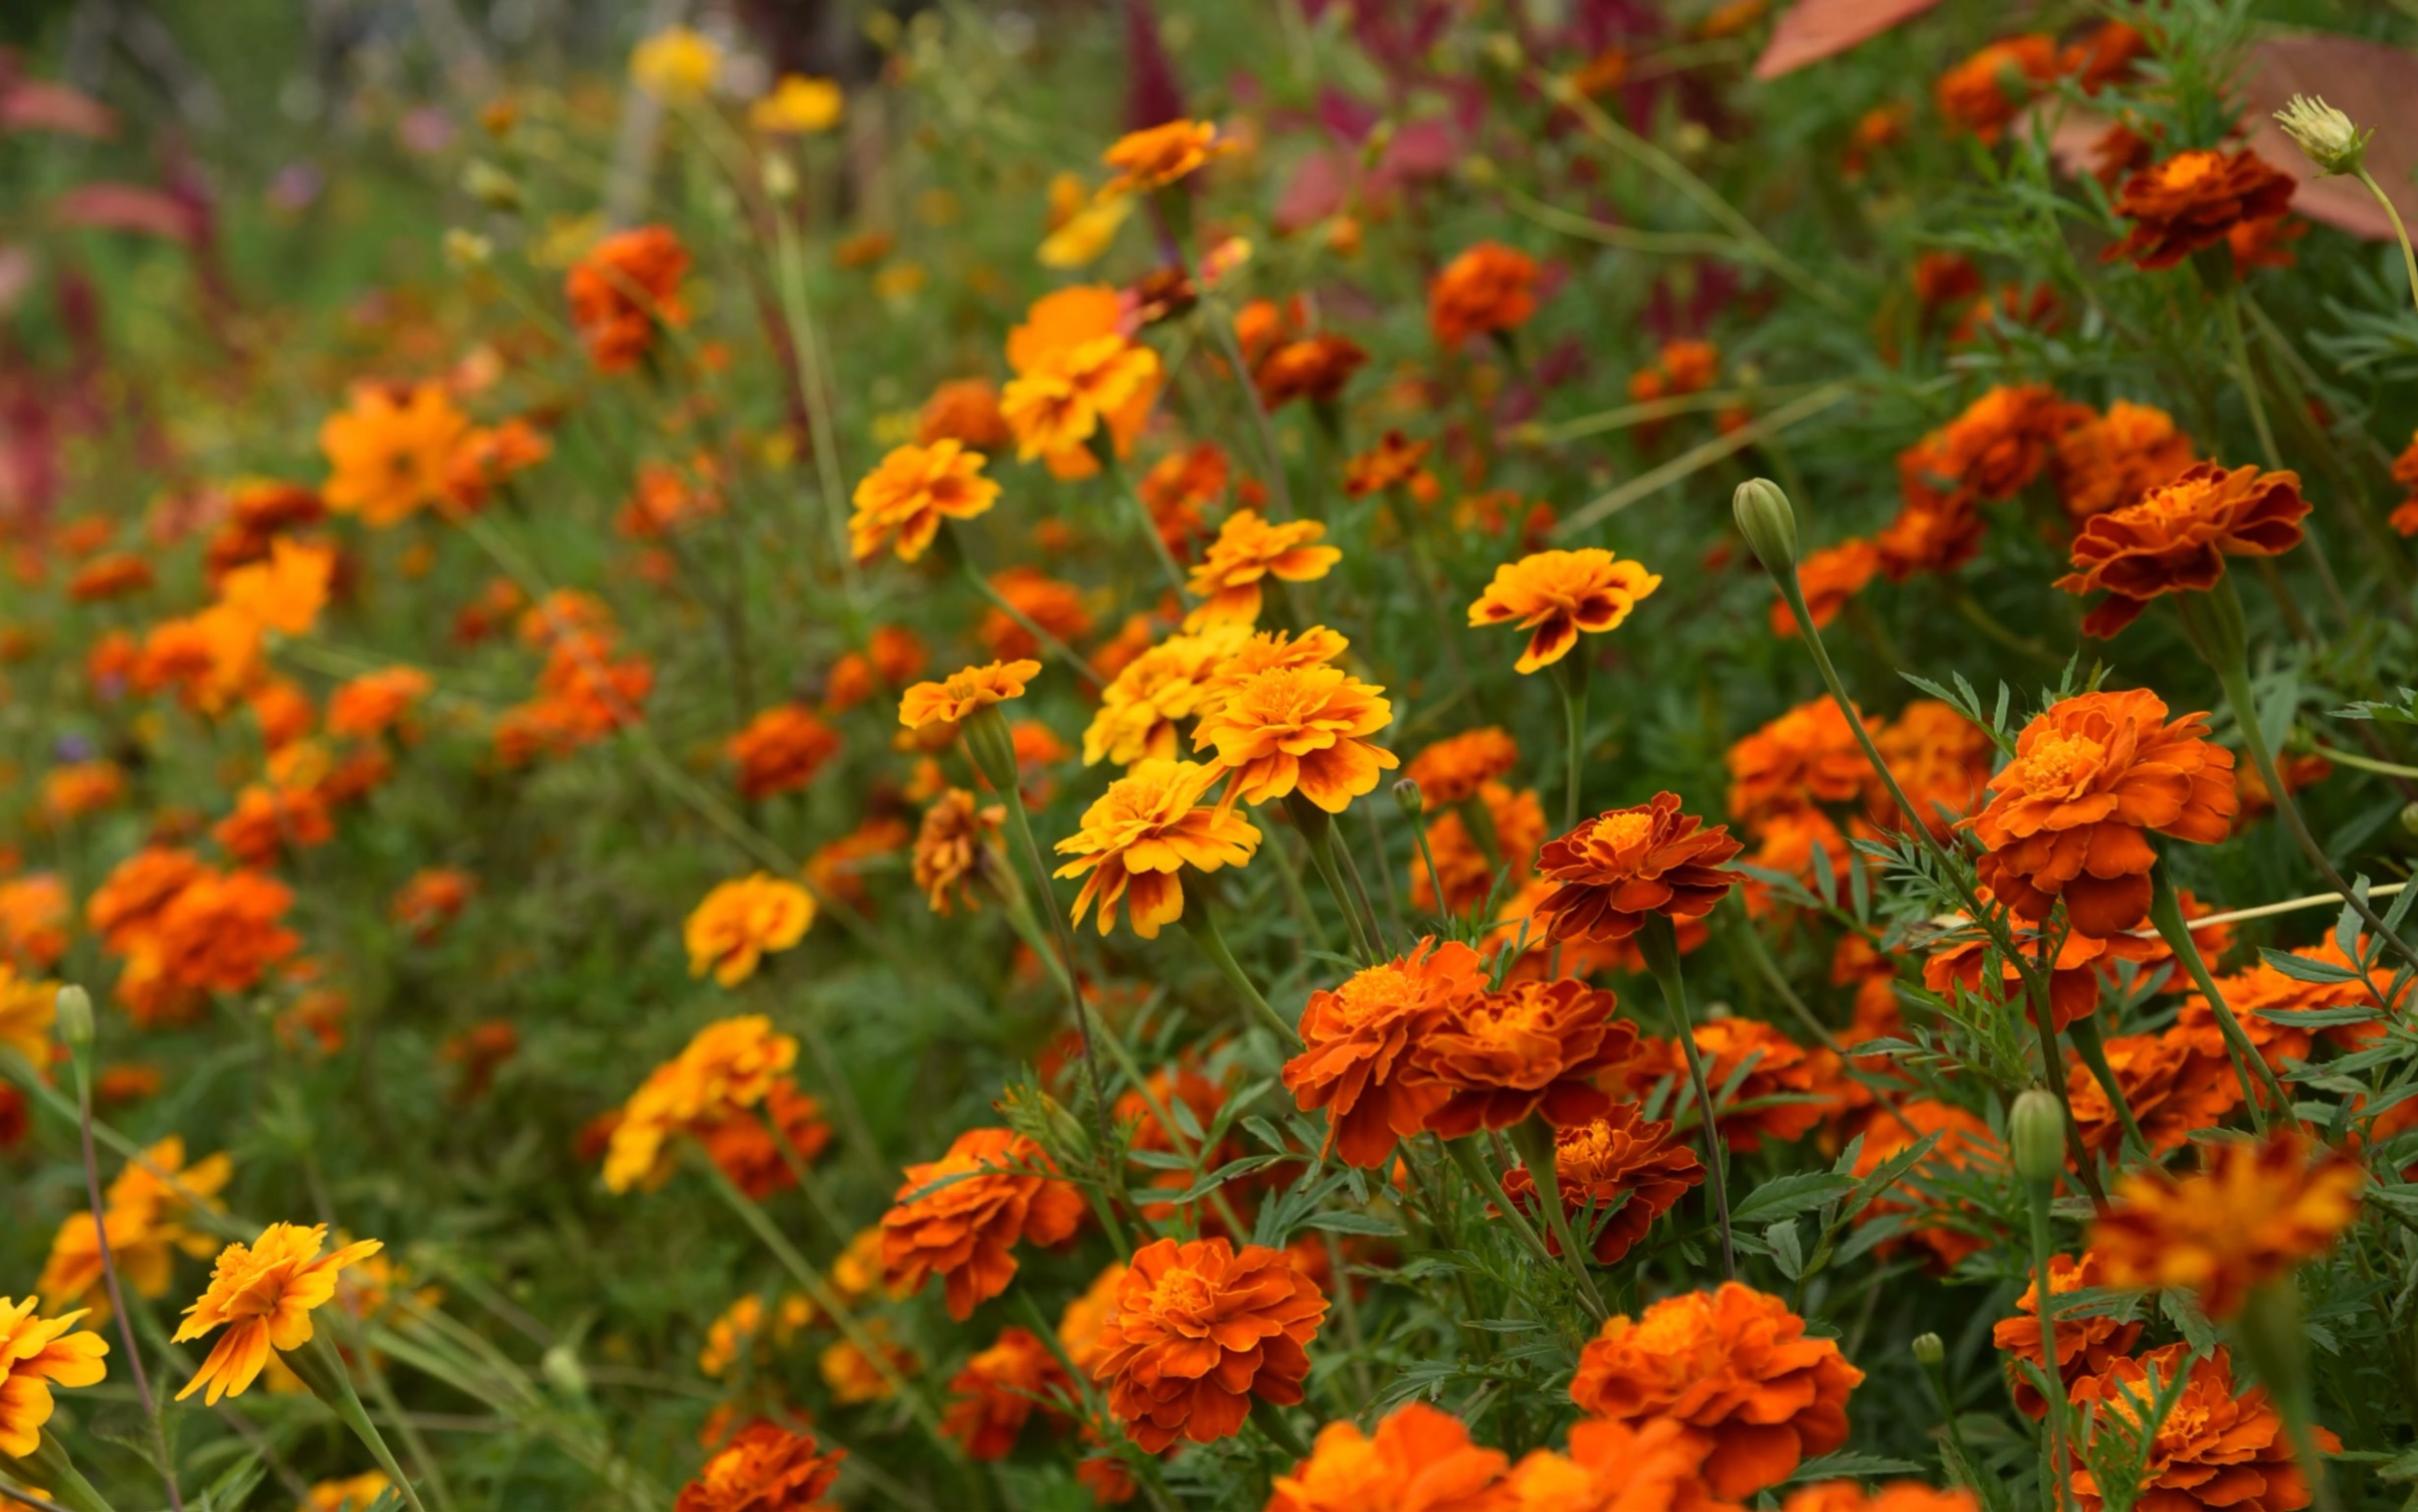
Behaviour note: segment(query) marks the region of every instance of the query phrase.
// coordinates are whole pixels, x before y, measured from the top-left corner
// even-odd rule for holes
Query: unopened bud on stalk
[[[94,1014],[88,991],[79,985],[69,984],[59,988],[56,999],[56,1021],[59,1038],[72,1048],[81,1048],[91,1043],[95,1036]]]
[[[786,203],[795,195],[798,187],[797,173],[789,158],[778,154],[766,157],[761,171],[761,185],[766,196],[775,203]]]
[[[1941,1335],[1928,1332],[1918,1336],[1910,1342],[1910,1350],[1917,1363],[1928,1368],[1942,1364],[1944,1357],[1944,1348]]]
[[[2418,802],[2413,802],[2404,806],[2400,813],[2399,821],[2404,831],[2413,836],[2418,836]]]
[[[2323,176],[2358,173],[2362,166],[2365,149],[2373,131],[2361,133],[2346,113],[2327,104],[2323,98],[2295,94],[2283,109],[2274,113],[2274,118]]]
[[[503,170],[482,159],[473,159],[463,170],[462,185],[465,192],[489,209],[501,212],[516,212],[522,207],[522,192],[516,180]]]
[[[2019,1095],[2012,1105],[2009,1123],[2009,1138],[2015,1170],[2021,1179],[2035,1186],[2053,1185],[2064,1169],[2064,1113],[2056,1097],[2042,1088],[2033,1088]]]
[[[1794,568],[1798,558],[1797,529],[1793,508],[1785,493],[1769,479],[1755,478],[1740,484],[1734,492],[1733,508],[1737,525],[1765,570],[1776,575]]]
[[[1406,777],[1395,782],[1390,789],[1397,805],[1407,817],[1416,822],[1424,817],[1424,795],[1420,784],[1414,779]]]

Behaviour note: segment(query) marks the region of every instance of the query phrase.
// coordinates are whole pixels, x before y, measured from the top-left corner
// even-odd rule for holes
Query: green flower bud
[[[1926,1332],[1911,1341],[1910,1350],[1918,1364],[1928,1367],[1940,1366],[1944,1360],[1944,1345],[1940,1335]]]
[[[1396,781],[1390,789],[1397,805],[1407,817],[1416,823],[1424,817],[1424,795],[1418,781],[1407,777]]]
[[[465,192],[489,209],[501,212],[516,212],[522,207],[522,192],[516,180],[500,168],[482,159],[473,159],[463,170],[462,185]]]
[[[1764,569],[1776,575],[1794,567],[1798,559],[1798,536],[1793,508],[1785,493],[1769,479],[1754,478],[1739,485],[1734,494],[1733,506],[1736,523]]]
[[[79,1049],[91,1043],[95,1035],[94,1012],[88,992],[79,985],[70,984],[60,987],[56,997],[56,1018],[59,1037],[69,1047]]]
[[[2360,132],[2348,115],[2320,98],[2295,94],[2283,109],[2273,113],[2276,120],[2323,176],[2358,173],[2362,166],[2365,149],[2373,132]]]
[[[2009,1123],[2009,1140],[2016,1173],[2026,1182],[2038,1186],[2053,1184],[2063,1172],[2065,1161],[2064,1111],[2055,1095],[2035,1087],[2019,1095],[2012,1105]]]
[[[2399,815],[2399,822],[2404,831],[2414,836],[2418,836],[2418,802],[2413,802],[2404,806]]]
[[[766,196],[775,203],[786,204],[796,195],[799,185],[797,173],[789,158],[777,153],[765,157],[761,171],[761,185]]]
[[[491,240],[461,227],[449,227],[444,234],[443,249],[447,265],[458,272],[468,272],[485,266],[491,259],[493,250]]]

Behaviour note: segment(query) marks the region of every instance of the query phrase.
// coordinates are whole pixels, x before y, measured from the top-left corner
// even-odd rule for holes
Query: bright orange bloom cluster
[[[1618,1004],[1613,992],[1568,978],[1552,981],[1520,980],[1495,991],[1455,998],[1412,1050],[1414,1075],[1443,1089],[1446,1099],[1427,1115],[1426,1126],[1447,1139],[1464,1137],[1481,1129],[1508,1129],[1534,1114],[1559,1127],[1587,1123],[1611,1111],[1611,1100],[1598,1084],[1629,1059],[1638,1043],[1635,1026],[1614,1017]]]
[[[1028,683],[1042,671],[1040,662],[1027,660],[965,667],[942,681],[918,683],[906,690],[900,705],[900,724],[919,731],[935,724],[958,724],[982,709],[1022,696]]]
[[[427,674],[414,667],[398,666],[361,674],[341,685],[330,698],[325,725],[328,735],[356,739],[374,739],[390,731],[410,739],[412,714],[434,686]]]
[[[1066,1372],[1044,1341],[1026,1328],[1004,1328],[993,1345],[976,1354],[948,1384],[950,1402],[942,1419],[942,1430],[978,1461],[1005,1459],[1037,1407],[1047,1400],[1070,1396]]]
[[[2296,188],[2295,180],[2246,149],[2229,154],[2216,151],[2185,151],[2141,169],[2127,180],[2115,201],[2116,214],[2132,223],[2125,238],[2107,252],[2108,259],[2129,258],[2140,269],[2153,270],[2174,266],[2196,250],[2223,241],[2240,225],[2275,220],[2286,214]]]
[[[2317,945],[2295,949],[2289,955],[2345,972],[2345,979],[2317,981],[2289,975],[2262,958],[2243,971],[2214,977],[2222,999],[2241,1023],[2247,1038],[2270,1066],[2282,1071],[2290,1060],[2307,1060],[2320,1037],[2349,1048],[2373,1041],[2383,1032],[2381,1003],[2396,1013],[2408,1005],[2410,986],[2403,982],[2398,999],[2393,995],[2396,972],[2390,964],[2374,964],[2363,978],[2357,975],[2357,965],[2330,934]],[[2201,1052],[2220,1059],[2225,1055],[2224,1041],[2211,1006],[2195,990],[2182,1001],[2174,1030]],[[2316,1030],[2285,1017],[2287,1013],[2363,1007],[2380,1013],[2380,1022],[2333,1024]],[[2354,942],[2363,951],[2371,949],[2363,935]],[[2203,955],[2217,954],[2203,943]]]
[[[1214,750],[1218,766],[1231,775],[1225,801],[1244,800],[1256,805],[1299,791],[1304,799],[1330,814],[1341,813],[1353,798],[1374,789],[1380,772],[1398,766],[1398,758],[1365,739],[1392,722],[1392,708],[1380,689],[1322,662],[1314,665],[1277,665],[1241,676],[1222,703],[1200,720],[1192,740],[1197,750]],[[1237,673],[1240,656],[1226,668],[1229,675]]]
[[[282,923],[293,901],[290,889],[267,874],[245,868],[222,873],[183,850],[150,849],[126,858],[87,901],[87,920],[103,938],[104,951],[123,959],[115,995],[140,1022],[175,1021],[189,1014],[207,992],[242,992],[257,984],[269,968],[296,954],[302,942]]]
[[[2015,756],[1990,783],[1991,800],[1980,812],[1961,822],[1990,851],[1979,862],[1981,879],[2022,918],[2042,921],[2061,898],[2074,929],[2100,938],[2136,928],[2147,915],[2155,854],[2145,837],[2152,832],[2206,845],[2225,839],[2238,802],[2232,780],[2233,753],[2209,741],[2201,714],[2169,721],[2166,703],[2146,690],[2082,694],[2062,701],[2029,723],[2018,737]]]
[[[1766,1022],[1735,1015],[1697,1024],[1691,1034],[1704,1065],[1708,1090],[1736,1084],[1736,1095],[1717,1109],[1716,1125],[1729,1148],[1749,1155],[1761,1149],[1766,1139],[1787,1143],[1799,1139],[1842,1104],[1850,1088],[1840,1057],[1826,1048],[1802,1046]],[[1685,1057],[1677,1040],[1648,1037],[1623,1071],[1630,1092],[1641,1097],[1667,1076],[1676,1084],[1686,1077]]]
[[[1670,1123],[1646,1121],[1636,1103],[1617,1102],[1603,1116],[1559,1128],[1556,1139],[1556,1171],[1561,1201],[1574,1233],[1585,1236],[1596,1224],[1591,1251],[1598,1264],[1615,1265],[1679,1199],[1705,1179],[1701,1163],[1686,1145],[1673,1138]],[[1503,1173],[1505,1198],[1524,1211],[1535,1214],[1541,1202],[1532,1173],[1522,1166]],[[1559,1237],[1548,1231],[1548,1248],[1559,1254]]]
[[[942,438],[925,445],[904,445],[893,450],[857,485],[849,528],[852,550],[859,562],[868,560],[893,543],[901,561],[914,562],[931,545],[943,519],[971,520],[992,508],[1001,485],[982,474],[987,459],[955,440]]]
[[[1455,349],[1475,335],[1511,331],[1527,323],[1537,307],[1538,265],[1526,254],[1493,241],[1483,241],[1459,253],[1435,277],[1429,289],[1429,315],[1432,330],[1439,346]]]
[[[2150,491],[2172,481],[2197,461],[2194,444],[2164,410],[2120,399],[2101,414],[2058,435],[2051,469],[2068,517],[2077,523],[2139,503]]]
[[[1648,914],[1659,914],[1677,921],[1703,918],[1727,894],[1737,878],[1723,867],[1743,849],[1721,825],[1704,830],[1698,817],[1681,813],[1679,795],[1662,791],[1648,804],[1606,812],[1546,845],[1539,855],[1538,873],[1555,887],[1535,908],[1553,940],[1622,941],[1638,932]]]
[[[2103,590],[2111,595],[2084,618],[2084,634],[2105,639],[2126,627],[2145,609],[2150,599],[2167,594],[2213,589],[2224,574],[2226,556],[2272,557],[2299,544],[2310,505],[2300,494],[2298,474],[2246,467],[2228,471],[2213,463],[2200,463],[2146,493],[2137,503],[2089,518],[2072,546],[2073,572],[2057,580],[2056,586],[2077,596]]]
[[[1181,1439],[1207,1444],[1239,1432],[1255,1398],[1282,1407],[1300,1403],[1309,1366],[1306,1350],[1330,1304],[1286,1251],[1245,1244],[1239,1252],[1223,1237],[1180,1242],[1164,1237],[1136,1251],[1101,1328],[1094,1378],[1106,1385],[1110,1413],[1143,1451],[1160,1454]]]
[[[2195,1359],[2190,1344],[2177,1342],[2140,1356],[2113,1358],[2105,1372],[2076,1382],[2070,1398],[2078,1422],[2106,1425],[2121,1420],[2138,1434],[2152,1424],[2137,1508],[2222,1507],[2241,1512],[2298,1512],[2313,1500],[2305,1472],[2295,1463],[2284,1421],[2262,1387],[2237,1392],[2229,1351],[2220,1346],[2211,1354]],[[2100,1512],[2105,1503],[2091,1472],[2076,1467],[2069,1480],[2081,1512]],[[2161,1419],[2157,1415],[2157,1400],[2179,1379],[2184,1383],[2178,1399]],[[2313,1431],[2321,1449],[2332,1453],[2342,1446],[2332,1433],[2319,1426]]]
[[[1284,1068],[1284,1082],[1304,1111],[1328,1108],[1327,1151],[1338,1151],[1348,1165],[1371,1169],[1388,1160],[1398,1139],[1415,1135],[1446,1096],[1446,1089],[1414,1074],[1412,1058],[1457,1003],[1484,992],[1488,978],[1478,954],[1466,944],[1425,938],[1407,955],[1356,973],[1337,988],[1312,991],[1299,1027],[1305,1045]]]
[[[1629,1424],[1669,1418],[1709,1446],[1702,1477],[1714,1495],[1736,1499],[1787,1480],[1805,1458],[1831,1452],[1846,1441],[1846,1399],[1865,1374],[1846,1361],[1835,1342],[1806,1337],[1803,1322],[1780,1299],[1732,1282],[1711,1292],[1687,1292],[1654,1303],[1638,1318],[1614,1316],[1582,1353],[1570,1394],[1584,1412]]]
[[[766,709],[727,742],[726,752],[737,769],[740,795],[750,799],[760,799],[802,788],[841,748],[840,737],[810,711],[791,702]]]
[[[2058,1371],[2068,1389],[2082,1377],[2103,1374],[2115,1358],[2129,1354],[2145,1327],[2138,1321],[2123,1322],[2101,1311],[2082,1315],[2061,1310],[2056,1327]],[[1992,1338],[1996,1348],[2036,1367],[2045,1367],[2042,1333],[2039,1320],[2039,1288],[2036,1279],[2018,1299],[2018,1314],[1996,1323]],[[2050,1258],[2049,1287],[2052,1297],[2111,1285],[2097,1253],[2086,1249],[2077,1261],[2061,1254]],[[2046,1414],[2046,1401],[2028,1376],[2009,1361],[2008,1372],[2013,1397],[2018,1408],[2036,1419]]]
[[[327,1228],[272,1223],[252,1244],[230,1243],[219,1254],[208,1289],[187,1310],[172,1339],[180,1343],[200,1338],[223,1326],[226,1328],[197,1373],[177,1395],[179,1401],[206,1387],[206,1404],[214,1406],[224,1396],[242,1395],[267,1365],[272,1352],[299,1350],[315,1337],[310,1313],[335,1296],[339,1272],[380,1251],[378,1240],[357,1241],[321,1255]]]
[[[1055,476],[1090,476],[1100,466],[1089,450],[1098,436],[1121,455],[1128,451],[1155,402],[1165,372],[1156,351],[1134,341],[1125,327],[1120,295],[1114,288],[1087,285],[1057,291],[1034,303],[1026,323],[1010,332],[1007,356],[1017,375],[1001,393],[1001,415],[1018,443],[1020,460],[1044,459]]]
[[[494,737],[498,756],[508,765],[521,765],[541,752],[558,755],[595,743],[637,722],[654,685],[654,666],[644,656],[616,656],[616,633],[610,611],[599,601],[570,590],[553,595],[523,613],[520,629],[524,641],[546,652],[535,699],[505,711],[496,724]]]
[[[692,976],[704,976],[710,971],[719,984],[732,988],[752,976],[764,955],[794,948],[814,920],[816,911],[812,896],[800,884],[761,872],[720,884],[709,892],[687,918],[683,933]]]
[[[1287,582],[1309,582],[1322,578],[1343,557],[1340,548],[1317,544],[1326,535],[1326,526],[1310,519],[1271,524],[1253,510],[1239,510],[1224,522],[1200,563],[1192,569],[1186,589],[1202,600],[1184,619],[1187,631],[1222,623],[1256,624],[1263,607],[1264,580],[1271,577]]]
[[[1310,1453],[1290,1475],[1276,1477],[1266,1512],[1496,1512],[1503,1505],[1496,1490],[1509,1464],[1503,1453],[1475,1444],[1460,1419],[1416,1400],[1391,1411],[1368,1435],[1348,1419],[1330,1423],[1320,1430]]]
[[[374,384],[354,389],[349,410],[330,415],[321,426],[318,440],[332,472],[322,495],[328,508],[342,514],[355,514],[370,528],[393,527],[424,507],[439,505],[447,500],[449,472],[457,448],[470,431],[472,421],[455,408],[443,384],[428,381],[400,393]]]
[[[1246,863],[1260,843],[1260,831],[1227,808],[1199,801],[1223,774],[1222,768],[1189,762],[1147,760],[1137,763],[1086,810],[1078,832],[1055,843],[1055,850],[1075,857],[1053,873],[1059,877],[1085,876],[1071,915],[1077,924],[1097,902],[1099,933],[1112,931],[1120,900],[1126,903],[1135,934],[1154,939],[1162,927],[1183,916],[1181,874],[1185,868],[1205,872]]]
[[[1483,785],[1506,776],[1518,762],[1519,748],[1512,736],[1499,726],[1489,725],[1442,739],[1423,749],[1404,770],[1405,777],[1419,785],[1425,803],[1432,809],[1461,802],[1476,795]]]
[[[680,329],[690,317],[678,289],[692,260],[674,232],[665,225],[649,224],[608,236],[597,243],[567,274],[565,286],[573,325],[598,372],[618,373],[634,369],[653,347],[658,323]]]
[[[681,1489],[672,1512],[812,1512],[837,1480],[846,1451],[822,1449],[812,1435],[796,1434],[768,1422],[752,1422],[708,1460],[698,1479]]]
[[[2238,1312],[2253,1290],[2289,1275],[2300,1264],[2324,1252],[2357,1216],[2366,1175],[2357,1159],[2284,1129],[2259,1142],[2227,1141],[2204,1146],[2202,1170],[2180,1179],[2153,1166],[2125,1176],[2091,1231],[2091,1249],[2103,1260],[2111,1286],[2190,1289],[2211,1318],[2222,1320]]]
[[[2242,1100],[2241,1084],[2220,1052],[2216,1055],[2199,1048],[2197,1035],[2187,1029],[2171,1029],[2161,1035],[2144,1034],[2114,1037],[2105,1041],[2106,1056],[2120,1095],[2132,1112],[2153,1155],[2164,1156],[2182,1148],[2195,1131],[2215,1127]],[[2068,1072],[2068,1099],[2086,1152],[2115,1157],[2124,1137],[2123,1123],[2095,1076],[2078,1059]]]
[[[1213,681],[1229,658],[1249,638],[1246,624],[1227,623],[1209,627],[1197,634],[1175,635],[1146,648],[1115,672],[1101,694],[1099,707],[1084,733],[1083,760],[1088,767],[1105,759],[1126,767],[1145,758],[1175,759],[1181,749],[1181,724],[1205,712],[1222,694],[1212,697]]]
[[[1102,195],[1147,193],[1183,179],[1217,158],[1235,150],[1236,142],[1221,138],[1214,123],[1179,119],[1126,134],[1103,154],[1103,162],[1119,171],[1101,191]]]
[[[766,1015],[744,1015],[715,1022],[700,1030],[674,1058],[660,1065],[627,1101],[610,1134],[603,1174],[608,1190],[618,1193],[666,1179],[670,1169],[668,1144],[678,1134],[701,1138],[767,1102],[778,1088],[791,1088],[786,1075],[797,1057],[796,1040],[774,1030]]]
[[[1577,645],[1580,633],[1606,633],[1621,626],[1637,603],[1660,588],[1663,579],[1635,562],[1617,559],[1611,550],[1590,547],[1577,550],[1549,550],[1498,566],[1489,588],[1470,605],[1468,622],[1472,627],[1507,623],[1531,633],[1528,643],[1514,667],[1526,675],[1561,660]]]
[[[1055,1167],[1038,1144],[1003,1128],[978,1128],[960,1134],[940,1161],[910,1166],[881,1224],[884,1282],[898,1294],[918,1292],[934,1274],[942,1277],[949,1315],[962,1321],[983,1301],[1002,1293],[1019,1268],[1012,1248],[1021,1240],[1051,1247],[1072,1238],[1085,1213],[1084,1199],[1074,1187],[1054,1177]]]
[[[1460,811],[1446,810],[1427,827],[1427,850],[1411,861],[1411,902],[1415,909],[1463,914],[1486,902],[1501,879],[1518,886],[1533,874],[1533,858],[1546,834],[1542,800],[1535,789],[1514,790],[1491,781],[1480,788],[1475,807],[1482,811],[1495,852],[1501,857],[1502,878]],[[1427,860],[1432,853],[1437,875],[1430,876]]]
[[[1815,630],[1826,629],[1843,609],[1885,566],[1881,548],[1870,540],[1853,536],[1836,545],[1813,551],[1797,564],[1799,588]],[[1776,589],[1768,619],[1774,633],[1786,639],[1799,634],[1796,618],[1786,598]]]
[[[395,894],[389,905],[389,918],[422,944],[433,942],[449,921],[461,913],[477,890],[477,879],[467,872],[451,868],[426,868],[414,873]]]
[[[1912,1482],[1899,1482],[1885,1487],[1876,1494],[1868,1494],[1853,1481],[1831,1481],[1795,1491],[1781,1505],[1781,1512],[1979,1512],[1980,1505],[1971,1491],[1961,1489],[1942,1491]]]

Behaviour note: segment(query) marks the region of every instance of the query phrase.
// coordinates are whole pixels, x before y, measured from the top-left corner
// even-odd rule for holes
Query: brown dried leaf
[[[1844,51],[1934,7],[1940,0],[1799,0],[1779,22],[1753,72],[1758,79],[1770,80]]]
[[[2405,220],[2418,222],[2418,191],[2410,176],[2418,166],[2418,53],[2342,35],[2307,33],[2268,36],[2254,45],[2241,80],[2252,150],[2303,182],[2292,203],[2295,212],[2368,240],[2388,240],[2394,233],[2383,209],[2355,178],[2317,178],[2316,169],[2271,117],[2295,94],[2317,94],[2347,113],[2362,130],[2375,129],[2365,158],[2370,172],[2392,199]]]

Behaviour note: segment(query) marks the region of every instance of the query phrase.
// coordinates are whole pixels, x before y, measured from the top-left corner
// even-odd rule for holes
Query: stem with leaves
[[[1726,1149],[1718,1128],[1700,1050],[1696,1044],[1678,949],[1675,925],[1666,914],[1650,914],[1636,939],[1647,966],[1662,989],[1688,1071],[1691,1094],[1698,1109],[1710,1193],[1721,1237],[1725,1277],[1736,1281],[1738,1270],[1727,1187]]]

